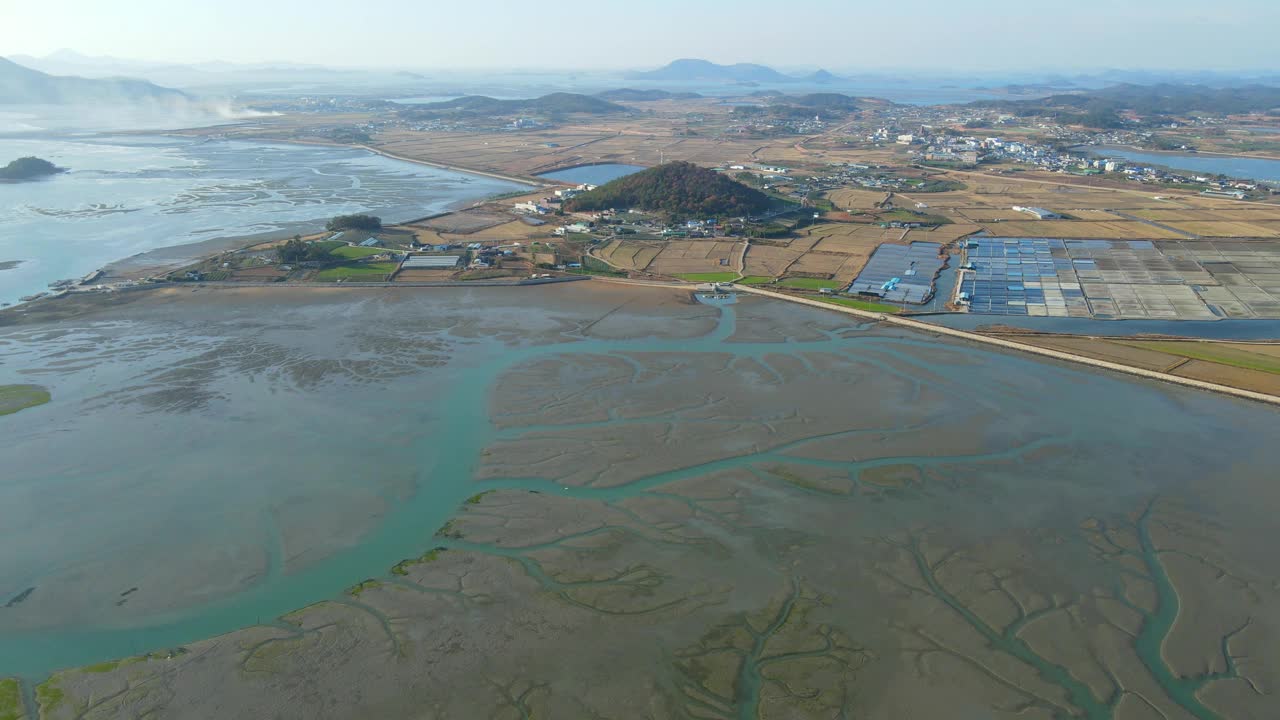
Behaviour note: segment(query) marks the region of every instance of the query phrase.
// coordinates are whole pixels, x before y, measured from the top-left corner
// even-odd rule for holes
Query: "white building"
[[[514,209],[516,212],[520,212],[532,214],[545,214],[549,213],[549,209],[543,206],[533,202],[524,202],[514,204]]]
[[[1043,208],[1035,207],[1013,206],[1013,210],[1017,212],[1023,212],[1032,215],[1038,220],[1057,219],[1061,218],[1061,215]]]

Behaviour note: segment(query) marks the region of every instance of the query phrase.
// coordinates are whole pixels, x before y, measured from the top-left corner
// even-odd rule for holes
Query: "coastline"
[[[296,234],[308,235],[322,232],[327,216],[284,222],[278,228],[244,235],[227,235],[153,248],[104,262],[90,274],[98,274],[95,285],[135,281],[160,273],[166,272],[228,252],[248,249],[260,244],[285,239]],[[226,138],[231,143],[259,143],[301,146],[318,146],[362,151],[396,161],[443,170],[448,172],[513,183],[522,186],[520,192],[532,191],[541,185],[530,179],[469,168],[434,163],[401,156],[368,146],[304,140],[288,141],[269,138]],[[403,218],[392,217],[390,224],[401,224],[459,211],[485,203],[502,192],[489,192],[477,195],[450,200],[439,209],[424,215],[429,208],[420,207]],[[188,133],[188,129],[167,129],[169,130],[106,132],[112,134],[178,138],[189,141],[199,138]],[[8,260],[0,261],[0,270],[12,269],[23,263],[26,259]],[[27,304],[14,297],[12,308]],[[7,181],[12,183],[31,182],[50,179],[45,177],[30,181]]]

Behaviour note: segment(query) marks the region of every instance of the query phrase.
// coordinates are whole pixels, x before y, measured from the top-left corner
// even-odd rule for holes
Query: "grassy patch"
[[[899,308],[895,306],[879,303],[856,300],[851,298],[839,297],[817,297],[822,302],[843,306],[870,312],[876,312],[888,314],[898,314]]]
[[[311,244],[315,248],[319,251],[328,253],[340,247],[346,247],[346,242],[339,240],[328,240],[326,241],[317,241]]]
[[[402,561],[392,568],[392,574],[403,576],[408,575],[408,569],[415,565],[433,562],[439,558],[441,554],[447,550],[447,548],[441,547],[436,547],[426,553],[418,558],[406,560]]]
[[[816,290],[827,288],[835,289],[841,285],[834,280],[828,279],[802,278],[785,278],[778,283],[779,285],[792,288]]]
[[[747,276],[737,282],[746,285],[764,285],[773,283],[774,278],[770,276]]]
[[[65,695],[63,691],[57,683],[57,678],[52,678],[35,687],[36,700],[40,707],[41,715],[52,714],[52,711],[65,700]]]
[[[493,492],[493,490],[489,490],[474,495],[468,498],[466,501],[467,504],[473,504],[471,505],[479,504],[485,496]]]
[[[351,246],[347,245],[343,245],[330,250],[329,254],[338,257],[345,259],[358,259],[379,254],[386,251],[380,248]]]
[[[24,714],[21,700],[19,682],[15,679],[2,679],[0,683],[0,720],[16,720]]]
[[[316,274],[315,279],[319,281],[334,282],[339,280],[376,281],[384,280],[386,276],[395,271],[398,263],[390,262],[377,262],[373,263],[350,263],[322,270]]]
[[[1280,375],[1280,358],[1249,352],[1245,347],[1212,343],[1165,341],[1129,341],[1122,344],[1195,360],[1200,360],[1245,369]]]
[[[627,277],[628,273],[624,271],[614,270],[600,270],[583,268],[577,269],[567,269],[565,272],[569,274],[582,275],[590,275],[614,277]]]
[[[463,273],[459,277],[460,280],[481,280],[513,277],[511,272],[501,269],[479,269]]]
[[[738,273],[734,272],[713,272],[711,273],[693,273],[677,274],[674,276],[683,280],[702,283],[717,282],[732,282],[738,277]]]
[[[880,213],[878,217],[881,221],[888,222],[894,221],[905,222],[912,222],[933,225],[944,225],[953,223],[950,219],[943,216],[914,212],[904,209],[896,209],[889,211]]]
[[[51,401],[51,395],[46,388],[36,385],[0,385],[0,416],[11,414],[29,408],[45,404]]]
[[[354,597],[359,597],[364,591],[373,589],[379,587],[382,583],[374,579],[368,579],[349,589],[347,593]]]

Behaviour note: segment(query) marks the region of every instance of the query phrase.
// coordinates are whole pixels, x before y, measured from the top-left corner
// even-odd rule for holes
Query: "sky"
[[[561,0],[545,3],[477,0],[0,0],[0,56],[23,54],[41,56],[66,48],[88,55],[177,62],[293,62],[339,67],[525,69],[606,69],[655,67],[679,57],[698,57],[720,62],[758,62],[785,69],[824,67],[837,71],[904,69],[931,71],[1083,71],[1107,68],[1142,69],[1275,70],[1274,37],[1280,29],[1280,0],[913,0],[909,3],[857,0]]]

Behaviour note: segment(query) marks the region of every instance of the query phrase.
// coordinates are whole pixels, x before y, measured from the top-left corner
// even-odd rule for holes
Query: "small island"
[[[48,161],[34,156],[20,158],[12,161],[0,169],[0,181],[15,181],[32,180],[47,176],[65,172],[64,168],[59,167]]]

